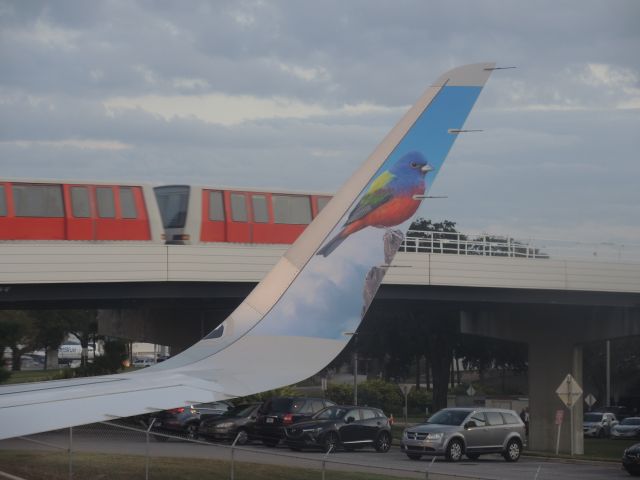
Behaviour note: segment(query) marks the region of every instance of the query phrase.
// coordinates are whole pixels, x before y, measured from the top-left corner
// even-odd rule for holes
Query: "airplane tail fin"
[[[421,201],[433,181],[495,64],[483,63],[455,68],[441,76],[406,114],[253,291],[220,326],[187,350],[164,362],[135,373],[4,387],[0,387],[0,439],[175,407],[257,393],[306,379],[327,365],[345,346],[358,327]],[[348,236],[338,235],[347,220],[353,226]]]

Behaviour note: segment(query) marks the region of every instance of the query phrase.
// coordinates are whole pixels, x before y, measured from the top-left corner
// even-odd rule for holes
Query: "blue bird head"
[[[418,173],[423,176],[434,169],[428,162],[422,153],[417,151],[412,151],[402,156],[393,166],[390,170],[392,174],[401,175],[409,175]]]

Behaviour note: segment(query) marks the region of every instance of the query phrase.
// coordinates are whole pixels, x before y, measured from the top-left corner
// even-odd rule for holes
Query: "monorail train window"
[[[269,219],[268,211],[267,206],[267,199],[265,195],[252,195],[253,218],[254,222],[259,223],[268,223]]]
[[[214,221],[224,221],[225,219],[224,205],[223,196],[221,191],[210,191],[209,194],[209,220]]]
[[[70,188],[72,209],[72,213],[74,217],[79,218],[86,218],[90,217],[90,207],[88,187],[74,186]]]
[[[162,218],[164,228],[183,228],[185,225],[190,187],[186,186],[168,186],[164,187],[155,187],[155,192],[159,208]]]
[[[21,217],[64,217],[62,191],[60,185],[13,185],[13,192],[15,211],[16,216]]]
[[[245,196],[244,194],[236,193],[231,193],[231,208],[232,220],[238,222],[245,222],[248,220],[248,216],[246,207]]]
[[[275,223],[284,224],[309,224],[311,221],[311,206],[309,196],[291,195],[272,195],[273,200],[274,218]]]
[[[7,211],[5,195],[5,189],[4,185],[0,185],[0,216],[5,216],[7,215]]]
[[[324,208],[331,199],[331,197],[319,197],[317,198],[317,202],[318,214]]]
[[[101,218],[115,218],[115,207],[113,191],[111,187],[98,187],[96,190],[97,203],[98,215]]]
[[[129,219],[133,219],[137,218],[137,213],[134,199],[133,190],[131,187],[120,187],[120,200],[121,206],[122,218]]]

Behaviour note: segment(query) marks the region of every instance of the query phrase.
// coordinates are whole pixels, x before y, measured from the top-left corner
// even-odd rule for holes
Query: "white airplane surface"
[[[23,384],[0,387],[0,439],[7,438],[189,405],[248,395],[291,384],[310,377],[331,362],[350,340],[345,333],[356,331],[414,216],[494,67],[491,62],[457,67],[443,74],[405,115],[252,292],[220,326],[187,350],[164,362],[140,371],[106,376]]]

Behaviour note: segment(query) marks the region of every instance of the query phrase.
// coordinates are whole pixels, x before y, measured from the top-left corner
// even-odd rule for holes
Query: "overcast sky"
[[[485,130],[460,136],[430,193],[449,197],[429,202],[421,212],[426,218],[454,220],[462,231],[603,242],[640,243],[640,1],[408,1],[132,1],[46,1],[0,0],[0,177],[139,181],[335,192],[432,81],[449,68],[468,63],[491,61],[518,69],[494,72],[465,126]]]

